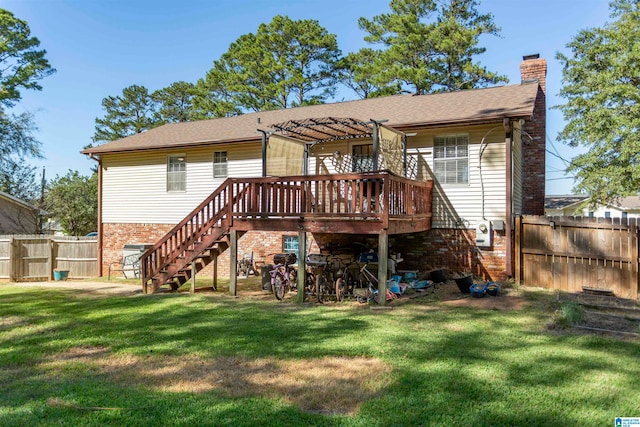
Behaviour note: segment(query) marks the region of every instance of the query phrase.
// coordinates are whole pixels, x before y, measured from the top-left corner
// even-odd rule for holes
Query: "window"
[[[290,252],[296,253],[298,252],[299,244],[297,235],[284,235],[283,238],[283,252],[288,253],[292,253]]]
[[[468,135],[451,135],[453,136],[434,137],[434,172],[438,181],[443,184],[467,184],[469,179],[468,174]]]
[[[227,152],[225,151],[221,151],[217,152],[214,152],[213,169],[213,178],[225,178],[228,176],[227,165],[228,165]]]
[[[611,212],[609,211],[605,211],[605,218],[611,218]]]
[[[595,212],[591,211],[590,211],[588,215],[590,219],[591,218],[594,218],[595,216]]]
[[[373,147],[372,143],[367,145],[354,145],[352,149],[352,154],[353,158],[352,169],[353,172],[371,172],[373,169]]]
[[[186,191],[186,155],[174,155],[168,157],[167,166],[167,191],[171,192],[180,191]]]
[[[626,212],[622,212],[621,214],[621,218],[626,219],[628,218],[628,213]]]

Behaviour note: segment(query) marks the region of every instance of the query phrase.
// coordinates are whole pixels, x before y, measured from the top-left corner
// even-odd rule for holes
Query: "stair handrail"
[[[231,179],[228,178],[202,202],[195,208],[179,223],[157,241],[155,245],[144,252],[140,258],[141,264],[141,274],[143,286],[161,269],[170,263],[169,259],[173,259],[184,251],[198,234],[204,229],[209,229],[213,223],[218,222],[226,216],[229,220],[229,196],[232,189],[231,184]],[[161,249],[166,248],[169,241],[175,236],[184,234],[184,237],[174,249],[165,252],[163,257]],[[193,224],[200,214],[206,211],[207,215],[197,228],[189,231],[186,229],[188,224]],[[216,209],[216,200],[225,197],[226,200],[220,200],[218,209]],[[212,204],[212,209],[206,209],[204,208]]]

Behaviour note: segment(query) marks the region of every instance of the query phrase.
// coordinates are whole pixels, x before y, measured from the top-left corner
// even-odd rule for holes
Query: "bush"
[[[581,322],[584,317],[584,309],[580,305],[573,302],[564,302],[556,312],[554,318],[554,323],[559,326],[564,327],[570,327],[575,325]]]

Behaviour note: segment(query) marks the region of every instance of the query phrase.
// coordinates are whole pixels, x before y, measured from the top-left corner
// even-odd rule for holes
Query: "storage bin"
[[[470,289],[469,289],[473,284],[473,278],[471,274],[467,275],[465,275],[460,277],[454,278],[455,281],[461,293],[470,293]]]
[[[469,291],[472,297],[477,298],[481,298],[485,296],[485,287],[484,285],[476,284],[472,284],[470,288],[469,287]]]

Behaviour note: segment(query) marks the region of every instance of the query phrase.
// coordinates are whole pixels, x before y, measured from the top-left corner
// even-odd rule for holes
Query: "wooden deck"
[[[399,177],[387,172],[361,174],[327,175],[230,179],[230,195],[234,201],[231,209],[229,226],[239,231],[259,230],[268,231],[298,231],[347,234],[378,234],[385,231],[389,234],[411,233],[429,230],[431,226],[432,181],[420,182]]]
[[[382,282],[386,273],[387,235],[425,231],[431,228],[432,181],[420,182],[403,178],[386,171],[372,173],[251,178],[229,178],[177,225],[140,257],[144,293],[154,292],[166,283],[176,288],[187,281],[211,262],[216,262],[217,256],[229,248],[231,252],[231,265],[235,266],[238,236],[250,230],[346,234],[361,234],[378,235],[381,255],[384,261],[380,271]]]

